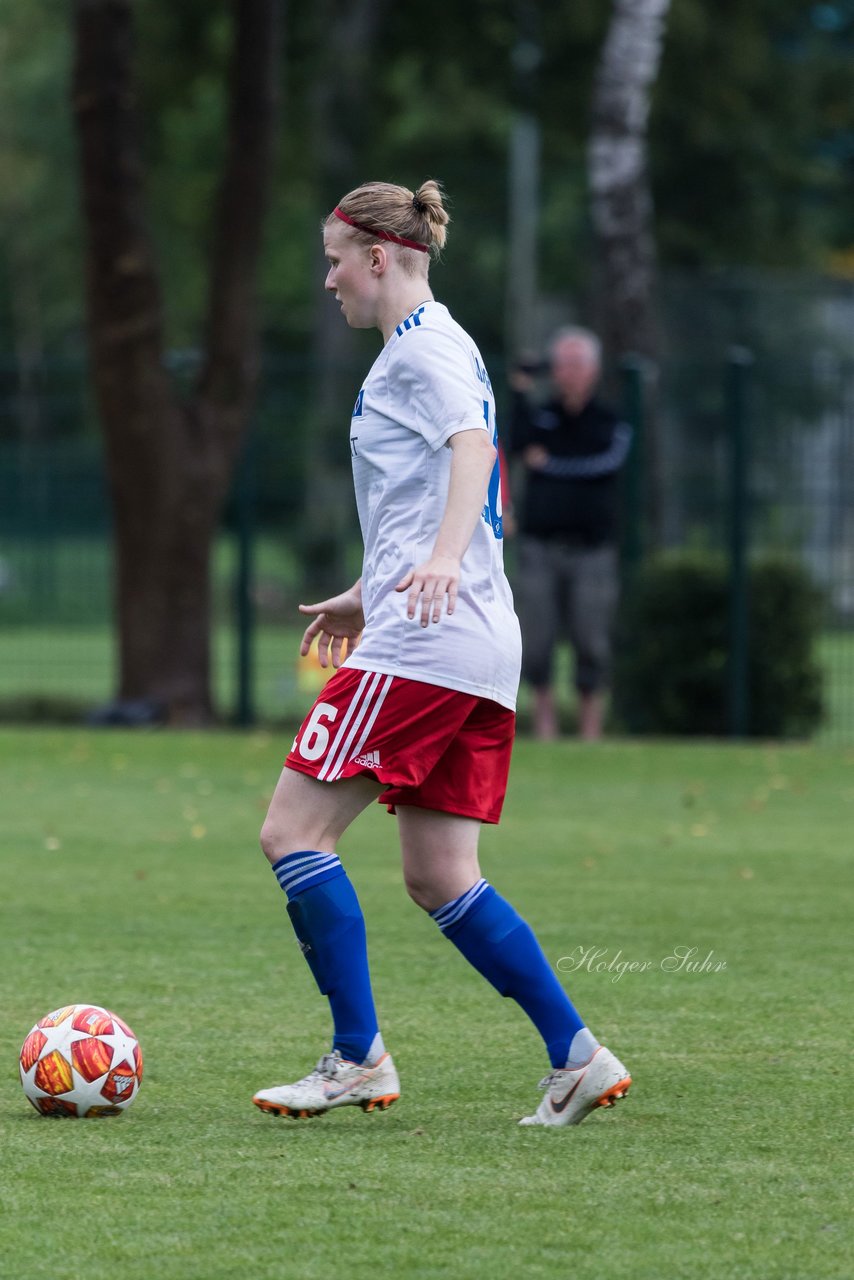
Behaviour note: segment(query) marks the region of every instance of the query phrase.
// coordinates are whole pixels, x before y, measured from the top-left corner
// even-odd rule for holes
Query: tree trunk
[[[632,353],[653,357],[657,349],[653,302],[655,251],[652,202],[646,162],[646,137],[651,95],[659,67],[670,0],[613,0],[613,12],[594,83],[588,160],[592,220],[603,270],[604,339],[616,357]]]
[[[654,545],[662,538],[663,486],[657,380],[658,332],[654,305],[656,258],[652,200],[647,167],[647,128],[652,92],[660,64],[670,0],[613,0],[612,16],[594,83],[588,162],[592,220],[602,271],[600,297],[602,335],[607,349],[617,361],[631,355],[644,359],[644,440],[640,465],[643,469],[647,531]]]
[[[277,0],[233,0],[234,39],[229,81],[229,127],[215,226],[206,335],[200,375],[193,396],[181,399],[165,368],[160,278],[146,224],[134,81],[133,0],[74,0],[75,59],[73,100],[78,132],[86,240],[87,307],[91,371],[104,434],[115,527],[115,595],[119,640],[119,701],[144,700],[159,706],[173,723],[203,724],[212,716],[210,681],[210,550],[255,392],[258,365],[255,285],[273,137]]]

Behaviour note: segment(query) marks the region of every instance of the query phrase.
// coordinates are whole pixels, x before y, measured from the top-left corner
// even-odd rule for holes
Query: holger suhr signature
[[[556,967],[560,973],[575,973],[579,971],[607,974],[614,983],[628,973],[641,973],[655,971],[670,973],[701,974],[724,972],[727,967],[726,960],[717,957],[714,950],[709,950],[702,956],[699,948],[681,945],[675,946],[669,954],[658,960],[639,960],[625,958],[621,948],[612,953],[605,947],[585,947],[579,944],[570,955],[560,957],[556,963]]]

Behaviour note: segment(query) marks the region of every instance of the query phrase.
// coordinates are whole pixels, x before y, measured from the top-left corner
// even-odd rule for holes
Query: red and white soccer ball
[[[38,1021],[25,1040],[20,1053],[20,1077],[25,1094],[36,1109],[46,1115],[95,1116],[118,1114],[131,1104],[139,1089],[143,1071],[142,1055],[138,1040],[127,1024],[115,1014],[99,1006],[86,1004],[72,1004],[53,1011]]]

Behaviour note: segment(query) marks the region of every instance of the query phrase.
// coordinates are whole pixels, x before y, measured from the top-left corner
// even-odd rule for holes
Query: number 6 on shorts
[[[306,724],[298,745],[299,754],[308,761],[314,761],[323,756],[329,745],[330,734],[326,722],[331,725],[337,717],[339,709],[333,705],[325,702],[318,702],[314,708]]]

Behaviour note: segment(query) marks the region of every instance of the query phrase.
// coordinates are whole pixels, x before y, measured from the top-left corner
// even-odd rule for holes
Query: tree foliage
[[[33,0],[25,6],[13,0],[0,0],[0,349],[11,350],[23,345],[37,349],[79,329],[81,313],[79,218],[77,208],[71,120],[67,108],[67,85],[71,67],[66,15],[50,0]]]
[[[847,2],[834,5],[806,5],[800,0],[722,0],[711,6],[700,0],[677,0],[673,7],[668,44],[656,93],[652,127],[652,163],[662,260],[684,266],[750,265],[831,267],[835,253],[851,245],[854,222],[854,98],[850,92],[854,52],[854,6]],[[823,9],[838,13],[839,29],[825,30],[815,24]]]
[[[672,552],[647,561],[624,601],[615,684],[615,705],[618,716],[627,729],[640,734],[725,735],[732,730],[728,701],[732,650],[728,570],[722,558],[691,552]],[[822,718],[822,676],[813,653],[821,615],[821,597],[803,568],[788,559],[765,558],[750,565],[746,656],[750,694],[747,731],[753,737],[809,736]]]
[[[817,6],[794,0],[674,0],[648,140],[661,266],[749,265],[848,269],[854,244],[854,101],[849,89],[854,43],[854,7],[849,0]],[[352,172],[360,179],[381,174],[414,185],[430,174],[444,179],[452,198],[453,226],[441,292],[489,350],[501,348],[506,232],[506,150],[513,106],[511,59],[516,36],[516,8],[502,0],[472,0],[415,25],[408,6],[386,5],[359,74],[367,87],[361,121],[339,120],[341,134],[351,131]],[[27,283],[45,342],[50,347],[77,340],[83,313],[78,212],[65,92],[69,74],[68,9],[49,0],[0,0],[0,346],[10,348],[19,325],[12,298],[22,259],[33,264]],[[222,153],[229,9],[224,0],[183,0],[180,5],[138,4],[140,84],[147,191],[153,234],[170,286],[166,316],[167,341],[178,346],[193,342],[204,302],[207,217]],[[284,116],[261,278],[266,328],[272,341],[307,351],[314,331],[316,285],[311,242],[329,198],[324,179],[328,157],[311,123],[332,29],[351,5],[289,5],[282,77]],[[609,17],[607,5],[547,5],[540,0],[541,58],[535,106],[542,128],[541,277],[546,291],[578,294],[588,287],[591,249],[585,164],[593,73]]]

